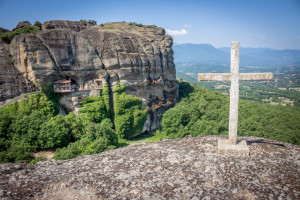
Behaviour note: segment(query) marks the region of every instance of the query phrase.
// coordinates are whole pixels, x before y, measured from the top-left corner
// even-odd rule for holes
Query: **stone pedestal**
[[[228,141],[230,140],[224,139],[219,139],[218,142],[218,153],[224,155],[232,155],[245,156],[249,156],[250,154],[250,153],[249,149],[245,140],[239,140],[238,139],[237,144],[233,144]]]

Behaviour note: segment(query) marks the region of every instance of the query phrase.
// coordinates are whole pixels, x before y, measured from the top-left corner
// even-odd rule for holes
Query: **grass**
[[[104,27],[106,26],[102,27],[102,29],[115,29],[115,27]]]
[[[144,143],[148,143],[159,142],[161,138],[161,137],[158,136],[153,134],[147,133],[149,134],[143,134],[139,136],[135,137],[131,139],[119,139],[119,143],[118,148],[120,147],[124,147],[129,145],[133,145],[135,143],[139,143],[143,144]]]

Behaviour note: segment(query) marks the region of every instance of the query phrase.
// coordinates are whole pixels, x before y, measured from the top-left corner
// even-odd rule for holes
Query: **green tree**
[[[37,21],[35,21],[34,26],[40,27],[41,29],[42,23],[38,21]]]
[[[51,118],[43,124],[40,133],[39,138],[39,142],[42,148],[58,147],[62,147],[68,145],[71,139],[71,133],[69,132],[69,128],[64,116],[60,115]]]

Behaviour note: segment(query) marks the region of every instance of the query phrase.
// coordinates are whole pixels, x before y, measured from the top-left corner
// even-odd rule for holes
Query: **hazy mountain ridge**
[[[212,64],[226,65],[230,64],[230,47],[216,48],[209,44],[178,44],[173,46],[175,62],[179,63],[189,63]],[[267,48],[248,48],[240,47],[240,64],[246,66],[246,65],[269,66],[285,66],[296,65],[300,64],[300,50],[279,50]]]

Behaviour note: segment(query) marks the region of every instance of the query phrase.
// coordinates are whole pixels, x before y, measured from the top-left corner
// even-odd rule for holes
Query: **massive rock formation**
[[[63,78],[70,78],[77,86],[77,91],[62,95],[61,104],[68,109],[73,111],[77,111],[79,106],[78,101],[83,98],[89,95],[97,95],[100,91],[91,87],[96,80],[102,80],[107,83],[111,87],[121,83],[127,86],[126,92],[143,99],[143,108],[147,108],[149,115],[144,127],[144,131],[152,131],[160,127],[160,120],[164,111],[175,104],[178,94],[178,85],[175,75],[175,66],[173,62],[172,37],[165,34],[164,29],[153,26],[143,26],[135,24],[123,23],[109,23],[96,26],[93,22],[83,21],[79,22],[65,21],[51,21],[42,23],[42,31],[31,34],[25,34],[14,37],[9,47],[14,66],[10,65],[9,60],[7,60],[8,52],[4,52],[6,58],[1,66],[2,70],[11,67],[15,67],[24,80],[39,85],[43,85],[52,83],[56,80]],[[11,98],[12,96],[3,95],[3,99]]]
[[[18,70],[16,68],[13,64],[12,58],[10,53],[9,52],[8,48],[9,48],[7,44],[3,43],[0,42],[0,106],[5,100],[13,98],[22,94],[37,91],[37,87],[24,77],[23,77],[22,73]]]
[[[133,25],[129,25],[126,23],[109,23],[102,26],[92,27],[81,32],[83,34],[88,36],[92,44],[98,53],[109,76],[111,85],[115,85],[120,82],[128,86],[127,92],[138,97],[142,98],[145,107],[151,110],[148,120],[146,124],[148,130],[153,130],[159,128],[159,122],[164,111],[175,103],[177,96],[178,84],[176,80],[175,66],[173,62],[172,37],[165,34],[165,30],[154,26],[146,26],[140,27]]]
[[[40,162],[35,165],[20,163],[0,164],[0,198],[7,199],[139,199],[251,199],[300,199],[300,163],[299,159],[300,151],[299,146],[266,139],[251,137],[244,137],[249,146],[251,156],[243,157],[218,155],[216,147],[218,136],[200,136],[195,138],[189,137],[182,139],[162,141],[158,143],[146,144],[138,146],[131,146],[105,152],[99,154],[80,157],[71,160],[59,161],[52,160],[44,162]]]

